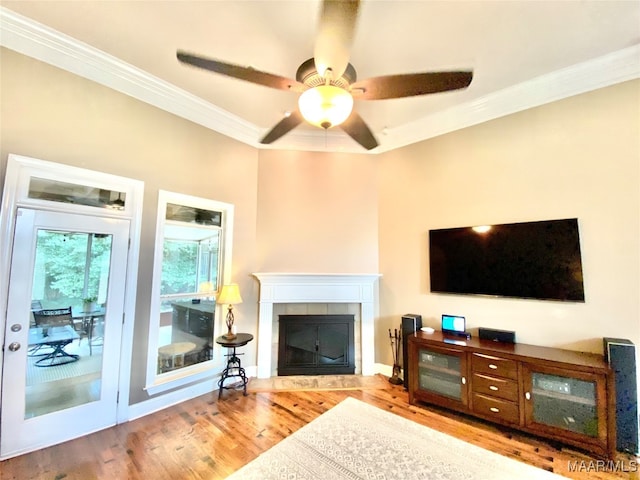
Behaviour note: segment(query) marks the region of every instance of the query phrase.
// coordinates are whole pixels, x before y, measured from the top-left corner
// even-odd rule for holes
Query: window
[[[230,269],[233,206],[225,203],[160,190],[158,206],[157,237],[154,261],[147,375],[147,390],[154,393],[178,386],[209,374],[214,366],[214,337],[220,329],[220,316],[215,301],[216,295]]]
[[[28,197],[34,199],[64,203],[120,210],[124,210],[126,203],[126,192],[117,191],[79,184],[64,182],[58,180],[46,179],[35,177],[31,177],[29,182]]]

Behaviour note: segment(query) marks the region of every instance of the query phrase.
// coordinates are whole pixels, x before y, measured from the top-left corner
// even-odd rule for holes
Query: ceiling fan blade
[[[252,67],[245,67],[216,60],[190,54],[182,51],[177,51],[177,57],[180,62],[227,76],[272,88],[281,90],[292,91],[300,93],[306,90],[308,87],[298,81],[273,74],[253,69]]]
[[[332,72],[332,79],[340,78],[349,64],[350,50],[354,35],[359,6],[359,0],[324,0],[322,6],[314,50],[314,60],[317,72],[324,78],[326,69],[330,68]]]
[[[470,84],[474,73],[470,71],[453,71],[451,72],[437,72],[394,75],[375,77],[355,82],[350,86],[353,99],[368,100],[373,100],[399,98],[429,94],[466,88]]]
[[[260,141],[261,144],[270,144],[284,135],[303,122],[303,118],[300,112],[296,110],[289,115],[285,117],[268,132]]]
[[[367,125],[357,112],[353,111],[346,121],[338,126],[343,130],[358,143],[366,149],[370,150],[378,146],[378,142]]]

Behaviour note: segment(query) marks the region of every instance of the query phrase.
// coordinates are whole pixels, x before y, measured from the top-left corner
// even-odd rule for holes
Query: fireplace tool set
[[[403,380],[399,376],[400,372],[399,355],[399,350],[401,342],[401,330],[394,329],[393,335],[391,329],[389,329],[389,335],[390,341],[393,357],[393,366],[392,375],[389,379],[389,382],[395,385],[403,384]]]

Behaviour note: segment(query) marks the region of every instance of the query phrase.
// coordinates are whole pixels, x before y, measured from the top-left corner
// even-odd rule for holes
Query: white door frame
[[[0,458],[8,458],[72,439],[115,425],[117,420],[119,381],[119,369],[114,368],[121,355],[122,313],[126,283],[122,281],[126,274],[130,220],[123,218],[109,218],[20,208],[15,231],[7,314],[9,322],[5,338],[5,346],[15,342],[23,346],[14,352],[5,349],[2,394],[2,421],[0,427]],[[44,231],[82,235],[105,234],[111,238],[108,266],[108,277],[102,281],[105,292],[105,310],[102,337],[102,350],[100,355],[99,386],[77,404],[64,406],[46,411],[31,409],[41,393],[34,393],[33,388],[45,387],[45,383],[37,382],[31,387],[27,386],[29,357],[28,341],[31,319],[30,306],[33,295],[36,278],[36,262],[39,234]],[[72,380],[68,379],[65,385],[50,386],[57,395],[68,391]],[[87,395],[90,383],[85,380],[80,389]],[[92,251],[86,243],[86,254]],[[82,361],[90,361],[87,355]],[[96,387],[95,378],[91,387]]]
[[[142,181],[17,155],[9,154],[0,210],[0,334],[2,338],[3,347],[0,351],[0,366],[4,365],[4,337],[6,326],[6,315],[8,304],[8,290],[14,227],[17,209],[21,207],[33,209],[130,219],[130,241],[127,259],[127,267],[122,342],[119,377],[119,400],[117,412],[117,422],[121,423],[129,419],[129,392],[135,312],[144,185]],[[126,192],[126,202],[124,210],[115,210],[28,198],[29,181],[33,177]],[[0,386],[2,383],[2,371],[0,367]]]

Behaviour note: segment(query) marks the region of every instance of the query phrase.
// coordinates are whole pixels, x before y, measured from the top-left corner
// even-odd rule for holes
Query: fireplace
[[[376,374],[374,356],[374,324],[377,308],[377,282],[380,274],[322,274],[300,273],[255,273],[254,276],[260,281],[257,347],[257,378],[268,378],[277,374],[279,318],[280,314],[345,314],[354,315],[354,347],[355,373],[368,376]]]
[[[278,362],[277,372],[279,376],[296,375],[355,374],[354,339],[354,315],[279,315]]]

